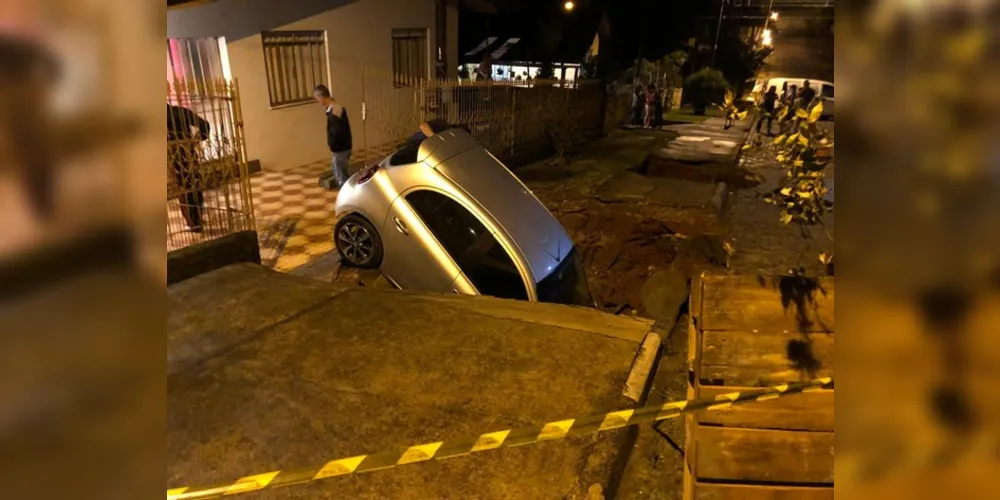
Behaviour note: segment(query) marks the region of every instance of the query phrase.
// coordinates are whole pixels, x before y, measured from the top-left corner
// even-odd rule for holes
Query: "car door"
[[[402,289],[444,293],[453,292],[452,284],[461,271],[450,258],[440,250],[433,235],[403,196],[399,196],[392,204],[380,231],[384,249],[381,271]]]
[[[526,284],[512,257],[498,240],[496,236],[476,215],[460,202],[448,195],[438,191],[426,189],[417,189],[404,194],[403,198],[417,216],[432,238],[428,243],[444,252],[459,270],[455,278],[464,275],[480,294],[512,299],[529,300],[529,294]]]

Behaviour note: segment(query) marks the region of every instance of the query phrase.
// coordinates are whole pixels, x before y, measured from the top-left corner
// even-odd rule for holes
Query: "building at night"
[[[239,89],[247,158],[259,161],[263,169],[284,170],[328,157],[323,116],[313,97],[313,87],[324,83],[347,110],[355,136],[362,135],[365,74],[373,68],[407,79],[458,78],[458,3],[451,0],[199,0],[168,0],[167,82],[237,80]]]

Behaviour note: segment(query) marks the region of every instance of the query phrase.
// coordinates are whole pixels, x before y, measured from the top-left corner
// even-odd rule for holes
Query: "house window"
[[[393,70],[396,86],[407,86],[428,77],[428,56],[427,29],[394,29],[392,32]]]
[[[271,107],[310,102],[314,101],[313,90],[316,85],[325,84],[327,79],[327,63],[324,31],[272,31],[262,33],[263,51]]]

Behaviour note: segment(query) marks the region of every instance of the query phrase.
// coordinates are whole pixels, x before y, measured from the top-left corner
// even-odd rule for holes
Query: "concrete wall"
[[[346,108],[351,121],[356,157],[365,144],[365,131],[361,118],[362,86],[362,65],[390,70],[392,66],[391,30],[402,28],[426,28],[428,32],[428,69],[434,68],[430,60],[435,38],[435,1],[431,0],[222,0],[218,3],[168,12],[168,37],[225,36],[232,75],[238,80],[241,95],[247,153],[250,158],[259,159],[264,170],[284,170],[321,160],[328,160],[330,155],[325,138],[325,119],[322,109],[314,103],[271,109],[269,99],[260,31],[275,30],[322,30],[326,32],[330,72],[329,86],[333,94]],[[449,44],[457,42],[457,14],[454,39],[449,38]],[[376,138],[369,133],[369,142]]]

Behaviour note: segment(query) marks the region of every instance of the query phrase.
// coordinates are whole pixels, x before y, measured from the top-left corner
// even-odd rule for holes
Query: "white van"
[[[810,80],[810,86],[816,90],[817,96],[821,98],[823,103],[823,119],[832,119],[834,116],[834,84],[830,82],[805,78],[776,77],[776,78],[757,80],[752,91],[744,99],[749,103],[755,103],[771,86],[775,86],[779,96],[785,83],[790,87],[794,85],[799,88],[803,87],[806,80]]]

